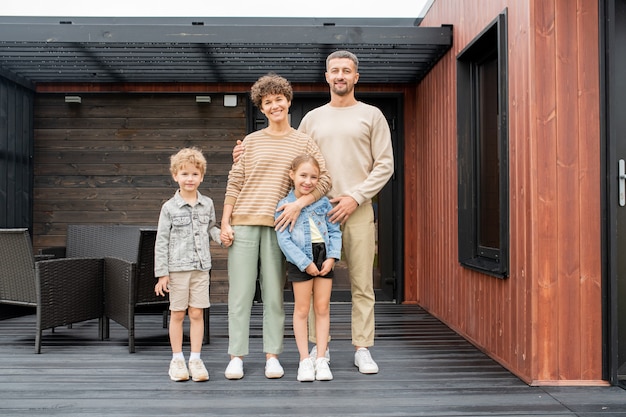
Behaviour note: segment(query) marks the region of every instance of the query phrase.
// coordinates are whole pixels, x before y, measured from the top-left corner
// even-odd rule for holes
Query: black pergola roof
[[[322,82],[326,55],[335,50],[347,49],[357,54],[360,61],[360,83],[415,83],[421,80],[452,44],[452,27],[446,26],[433,28],[416,26],[416,19],[393,18],[127,18],[0,17],[0,75],[32,88],[38,83],[80,82],[99,83],[185,82],[252,82],[269,70],[285,76],[292,82]]]

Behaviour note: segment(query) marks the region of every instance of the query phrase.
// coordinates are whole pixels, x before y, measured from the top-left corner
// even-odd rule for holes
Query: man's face
[[[326,80],[330,87],[332,93],[342,96],[353,94],[355,84],[356,84],[359,78],[359,74],[356,70],[354,62],[347,58],[336,58],[329,61],[326,73]]]

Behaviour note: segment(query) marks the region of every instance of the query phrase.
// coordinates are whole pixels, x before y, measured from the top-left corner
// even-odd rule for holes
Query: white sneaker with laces
[[[329,361],[325,357],[321,357],[316,359],[315,366],[315,379],[319,381],[329,381],[333,379],[332,373],[329,367]]]
[[[243,367],[243,363],[242,359],[238,357],[233,357],[230,361],[225,371],[225,377],[231,380],[235,380],[243,378],[244,374]]]
[[[297,374],[297,380],[301,382],[309,382],[315,380],[315,366],[313,360],[310,358],[305,358],[304,360],[300,361]]]
[[[209,380],[209,375],[207,370],[202,360],[200,359],[189,360],[189,373],[193,381],[200,382]]]
[[[313,347],[310,352],[310,358],[315,362],[317,359],[317,346],[313,346]],[[325,357],[328,361],[330,364],[330,358],[329,347],[327,347],[325,353]]]
[[[379,372],[378,364],[373,360],[369,351],[367,348],[359,348],[355,353],[354,365],[359,368],[359,372],[366,374],[375,374]]]
[[[187,367],[183,359],[172,359],[170,363],[169,372],[170,379],[174,381],[186,381],[189,379],[189,375]]]
[[[281,378],[284,374],[284,370],[279,361],[276,357],[270,357],[266,362],[265,370],[265,374],[266,378],[270,379],[274,379]]]

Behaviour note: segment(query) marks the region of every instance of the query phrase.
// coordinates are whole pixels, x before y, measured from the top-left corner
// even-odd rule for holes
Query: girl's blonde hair
[[[296,157],[292,160],[291,167],[290,166],[291,171],[295,173],[297,171],[298,167],[304,163],[310,163],[314,166],[315,166],[319,173],[321,169],[319,163],[316,158],[309,154],[301,154]]]
[[[184,148],[179,151],[175,154],[170,157],[170,171],[172,175],[176,175],[178,172],[184,165],[189,164],[193,165],[200,170],[201,174],[204,175],[206,171],[207,162],[200,149],[196,147],[191,147],[189,148]]]

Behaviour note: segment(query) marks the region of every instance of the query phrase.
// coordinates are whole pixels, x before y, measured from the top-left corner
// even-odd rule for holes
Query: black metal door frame
[[[600,56],[601,68],[600,72],[601,104],[601,145],[604,150],[601,163],[602,169],[606,174],[603,178],[602,212],[607,214],[603,217],[603,324],[603,377],[609,380],[612,384],[626,387],[626,260],[624,256],[626,252],[626,201],[620,202],[620,160],[626,161],[626,121],[623,116],[626,112],[626,81],[623,76],[626,71],[626,52],[623,45],[626,40],[626,0],[601,0],[599,13],[600,21]]]

